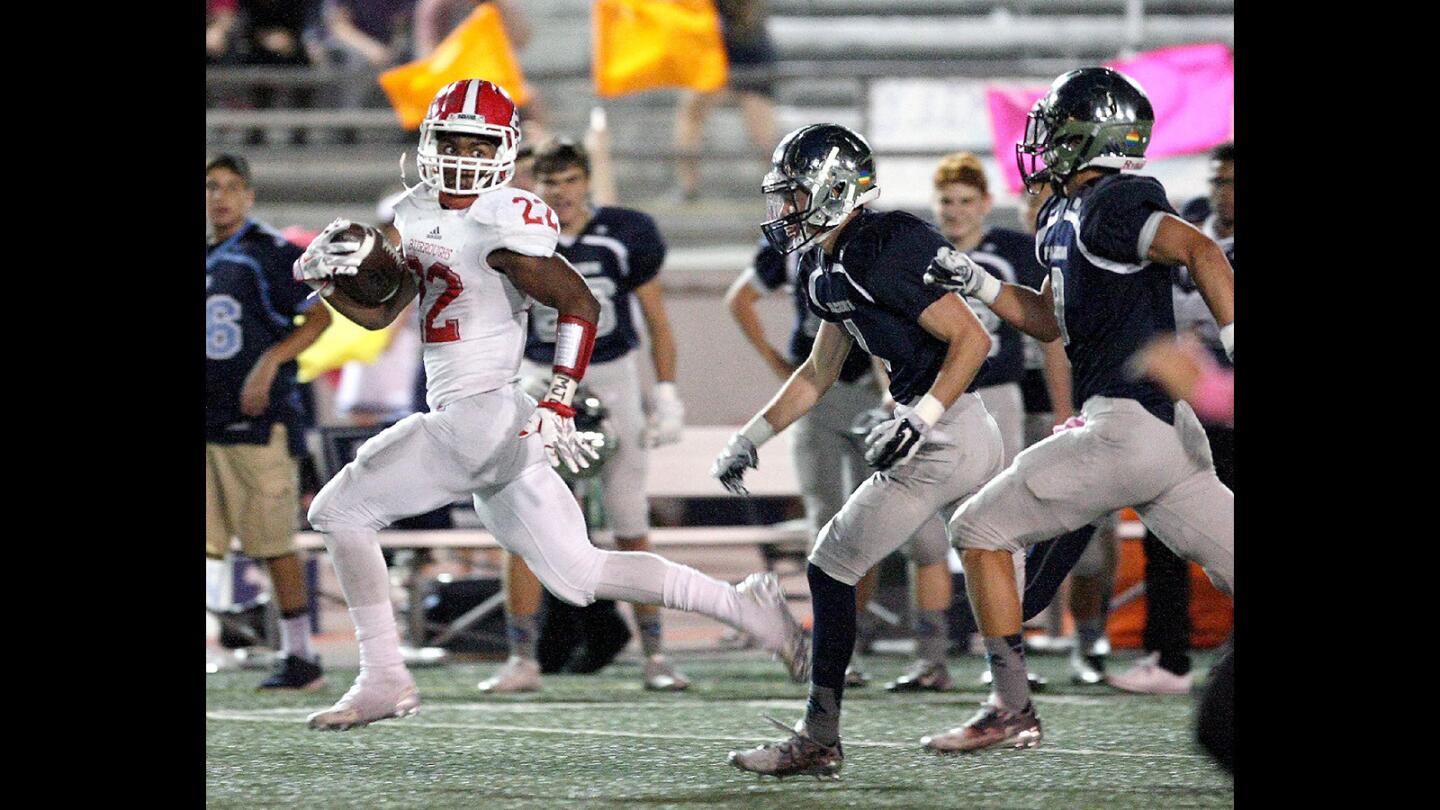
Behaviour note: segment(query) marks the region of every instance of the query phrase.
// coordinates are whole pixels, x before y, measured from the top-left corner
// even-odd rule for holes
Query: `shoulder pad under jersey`
[[[503,187],[483,194],[467,209],[467,218],[488,229],[499,231],[496,248],[505,248],[524,255],[542,257],[554,254],[559,234],[558,219],[552,210],[534,194],[518,189]]]

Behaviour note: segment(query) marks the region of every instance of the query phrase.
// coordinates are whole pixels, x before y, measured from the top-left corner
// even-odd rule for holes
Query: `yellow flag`
[[[356,360],[366,363],[373,363],[389,344],[393,331],[397,325],[393,323],[385,329],[372,331],[359,326],[322,301],[323,305],[331,309],[331,323],[314,343],[297,356],[298,368],[297,380],[302,383],[307,383],[331,370],[341,368],[347,361]]]
[[[721,34],[719,18],[712,0],[596,0],[593,10],[593,74],[597,95],[608,97],[665,87],[683,87],[705,92],[721,89],[726,85],[728,66]]]
[[[386,71],[379,76],[379,80],[404,128],[413,130],[419,127],[435,94],[450,82],[473,78],[488,80],[504,88],[518,107],[527,104],[530,93],[503,28],[500,13],[489,3],[480,6],[439,44],[430,56]]]

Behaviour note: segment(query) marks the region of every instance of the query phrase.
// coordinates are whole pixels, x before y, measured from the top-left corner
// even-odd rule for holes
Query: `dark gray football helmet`
[[[1155,116],[1149,100],[1139,84],[1124,74],[1105,67],[1089,67],[1068,72],[1057,78],[1046,95],[1037,101],[1028,116],[1024,138],[1016,147],[1016,160],[1023,180],[1031,193],[1038,193],[1038,186],[1048,182],[1062,185],[1069,177],[1086,168],[1138,169],[1145,165],[1144,153],[1150,141]]]
[[[772,248],[783,254],[814,244],[815,240],[836,226],[854,209],[875,199],[879,193],[871,149],[863,137],[848,128],[835,124],[814,124],[795,129],[782,139],[772,154],[772,168],[761,183],[766,198],[770,218],[760,227]]]

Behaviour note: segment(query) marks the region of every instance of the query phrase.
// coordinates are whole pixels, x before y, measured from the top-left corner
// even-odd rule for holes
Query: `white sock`
[[[400,651],[398,633],[391,604],[387,600],[382,603],[350,608],[349,613],[355,625],[360,651],[360,664],[362,671],[368,669],[403,666],[403,657]]]
[[[649,552],[608,552],[601,568],[595,590],[596,598],[647,604],[659,604],[669,608],[698,613],[743,630],[739,596],[734,587],[687,566],[679,565]]]
[[[280,624],[282,647],[281,652],[287,656],[293,655],[314,663],[314,654],[311,647],[310,616],[308,612],[289,618],[282,618]]]

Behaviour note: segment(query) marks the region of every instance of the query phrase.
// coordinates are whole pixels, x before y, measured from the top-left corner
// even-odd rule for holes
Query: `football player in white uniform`
[[[509,188],[520,134],[518,112],[504,90],[486,80],[470,79],[450,83],[436,95],[421,126],[418,162],[422,183],[394,206],[407,272],[397,293],[379,306],[363,306],[335,288],[335,275],[356,273],[363,257],[357,240],[339,238],[350,223],[332,222],[295,264],[295,275],[322,293],[339,312],[370,330],[386,327],[418,295],[431,412],[410,416],[368,441],[316,497],[309,512],[310,524],[323,533],[356,629],[362,667],[354,685],[333,707],[309,716],[312,729],[345,729],[416,712],[420,698],[403,662],[377,532],[398,518],[426,512],[470,494],[480,518],[503,547],[520,555],[552,594],[580,606],[602,597],[698,612],[754,635],[788,662],[793,678],[804,679],[807,667],[806,638],[787,608],[774,575],[756,574],[737,587],[645,552],[609,552],[591,546],[579,505],[551,465],[589,466],[573,424],[572,396],[588,365],[600,307],[577,271],[555,251],[559,227],[554,213],[532,193]],[[519,388],[517,373],[533,301],[559,310],[553,378],[539,405]]]

